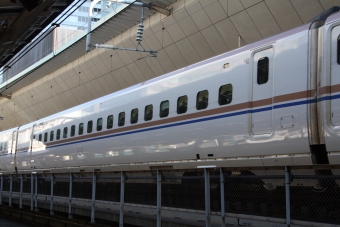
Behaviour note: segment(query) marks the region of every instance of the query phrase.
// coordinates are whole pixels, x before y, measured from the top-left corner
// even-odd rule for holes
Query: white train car
[[[193,168],[204,165],[212,165],[218,167],[281,166],[329,164],[327,152],[331,151],[330,157],[338,150],[339,141],[340,115],[338,100],[340,81],[337,75],[340,70],[339,47],[339,29],[340,14],[334,14],[328,18],[325,24],[321,21],[317,21],[243,47],[120,91],[72,108],[18,128],[1,132],[0,136],[2,147],[7,144],[0,157],[1,171],[64,168],[62,167],[113,166],[130,169],[148,169],[153,166],[165,165],[174,168]],[[339,164],[340,159],[332,159],[331,164]],[[8,149],[10,143],[13,149]]]

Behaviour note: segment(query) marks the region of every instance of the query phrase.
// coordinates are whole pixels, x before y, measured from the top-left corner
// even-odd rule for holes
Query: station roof
[[[0,94],[4,96],[8,96],[19,89],[41,78],[68,63],[73,61],[86,53],[85,49],[86,45],[86,36],[87,32],[84,32],[76,38],[65,47],[56,51],[35,64],[29,67],[25,70],[9,80],[0,85]],[[91,37],[92,37],[91,43],[95,44],[98,43],[104,43],[132,27],[141,19],[141,7],[130,4],[126,6],[123,10],[116,14],[116,12],[112,12],[92,27]],[[144,18],[147,18],[156,13],[160,10],[165,9],[163,12],[170,12],[165,8],[177,1],[175,0],[152,0],[153,5],[155,6],[153,10],[145,7]],[[56,5],[61,5],[61,1],[66,3],[63,5],[69,5],[70,0],[57,0],[58,4],[56,3],[50,6],[49,9],[55,9]],[[143,0],[143,2],[147,4],[151,2]],[[52,17],[47,21],[51,21]],[[39,18],[40,13],[37,17]]]
[[[2,0],[0,3],[0,67],[4,65],[29,42],[33,39],[62,12],[74,1],[72,0],[47,0],[43,1],[39,0]]]

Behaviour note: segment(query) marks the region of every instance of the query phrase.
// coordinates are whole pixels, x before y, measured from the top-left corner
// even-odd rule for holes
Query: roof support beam
[[[0,97],[8,98],[6,99],[11,99],[11,95],[9,94],[10,95],[6,94],[2,94],[1,92]]]
[[[156,4],[150,3],[152,4],[151,9],[157,12],[165,15],[168,16],[170,15],[170,10],[168,10],[159,6],[155,5]]]

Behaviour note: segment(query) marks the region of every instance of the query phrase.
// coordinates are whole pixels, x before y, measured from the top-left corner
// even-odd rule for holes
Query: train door
[[[330,90],[331,100],[330,98],[331,117],[331,121],[332,125],[337,126],[335,125],[340,125],[340,26],[339,26],[332,28],[331,43],[331,69],[330,78],[331,82]]]
[[[253,59],[253,82],[252,86],[253,90],[252,99],[252,133],[255,135],[271,134],[272,130],[272,120],[273,98],[272,100],[273,92],[273,57],[274,53],[272,48],[259,52],[255,53]]]

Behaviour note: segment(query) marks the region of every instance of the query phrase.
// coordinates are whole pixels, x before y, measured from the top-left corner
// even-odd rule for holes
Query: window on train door
[[[153,106],[151,103],[149,106],[148,104],[145,108],[144,116],[144,120],[147,121],[152,120],[153,116]]]
[[[78,131],[78,135],[82,135],[84,130],[84,123],[80,123],[79,126]]]
[[[46,131],[44,134],[44,142],[47,142],[48,137],[48,133]]]
[[[169,114],[169,101],[167,100],[162,102],[161,101],[160,108],[160,117],[163,118],[168,116]]]
[[[259,85],[267,83],[269,78],[269,58],[267,57],[263,57],[258,60],[257,75],[257,82]]]
[[[7,142],[5,142],[4,145],[3,150],[7,150]]]
[[[72,137],[75,136],[75,125],[72,125],[71,128],[70,136]]]
[[[88,121],[87,126],[87,133],[91,133],[92,131],[93,125],[93,121],[91,120],[92,121]]]
[[[54,139],[54,131],[51,131],[50,134],[50,141],[53,141]]]
[[[0,143],[0,151],[4,150],[3,149],[3,143]]]
[[[97,126],[96,130],[99,131],[103,130],[102,129],[103,118],[102,120],[102,118],[98,118],[97,121]]]
[[[43,141],[42,140],[42,134],[39,134],[39,142]]]
[[[228,84],[221,86],[219,90],[219,105],[223,105],[230,104],[232,100],[232,96],[233,88],[231,84]]]
[[[197,110],[206,109],[208,105],[209,94],[208,90],[204,90],[197,93],[197,95],[196,106]]]
[[[134,124],[138,122],[138,108],[134,108],[136,109],[131,110],[131,119],[130,120],[131,124]]]
[[[63,132],[63,138],[67,138],[68,128],[66,127],[64,127]]]
[[[56,135],[56,140],[59,140],[60,139],[61,131],[62,130],[58,129]]]
[[[182,96],[178,98],[177,103],[177,113],[179,114],[186,113],[187,111],[188,98],[185,94],[185,96]]]
[[[337,39],[337,63],[340,64],[340,34]]]
[[[113,128],[113,115],[109,115],[107,118],[107,129],[109,129]]]
[[[118,126],[120,127],[125,125],[125,112],[121,112],[120,114],[119,112]]]

